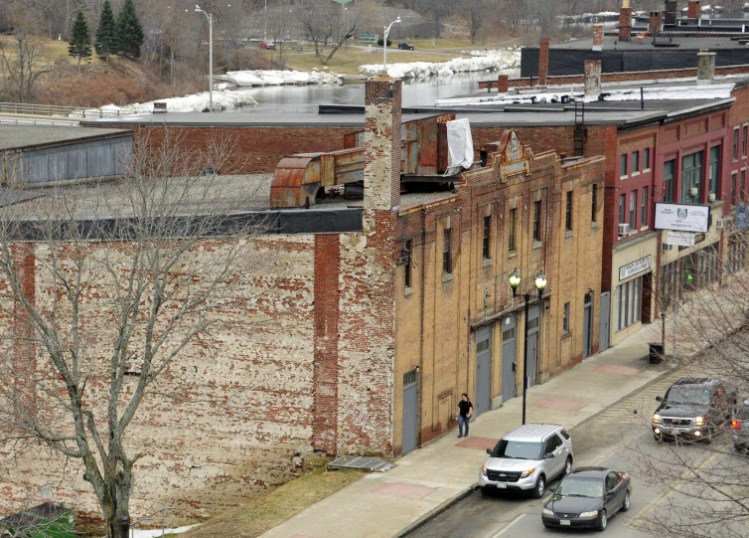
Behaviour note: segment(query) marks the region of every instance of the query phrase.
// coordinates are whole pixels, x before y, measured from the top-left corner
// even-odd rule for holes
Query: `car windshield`
[[[596,498],[601,498],[603,495],[603,483],[600,479],[586,478],[582,478],[571,476],[564,478],[555,491],[555,495],[566,496],[574,496]]]
[[[666,402],[673,404],[689,404],[706,405],[710,403],[710,393],[705,387],[697,386],[674,386],[669,391],[666,398]]]
[[[502,439],[496,446],[492,454],[493,457],[534,460],[541,459],[543,444],[540,442],[530,442],[510,441]]]

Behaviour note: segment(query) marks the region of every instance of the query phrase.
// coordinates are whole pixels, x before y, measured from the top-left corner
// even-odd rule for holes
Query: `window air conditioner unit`
[[[710,192],[709,194],[708,192],[708,201],[711,202],[715,202],[716,198],[716,197],[715,193]]]
[[[618,226],[619,234],[617,235],[621,236],[619,237],[627,235],[629,231],[629,224],[627,223],[619,223]]]
[[[697,196],[698,192],[698,191],[697,187],[692,187],[689,189],[689,193],[691,197]]]
[[[727,224],[727,223],[726,219],[717,219],[716,222],[716,229],[721,229],[726,228]]]

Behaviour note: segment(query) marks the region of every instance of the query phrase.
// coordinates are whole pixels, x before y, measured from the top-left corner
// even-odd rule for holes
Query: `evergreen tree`
[[[118,17],[117,22],[118,52],[131,59],[136,59],[140,57],[141,51],[141,47],[144,41],[144,35],[141,24],[137,16],[132,0],[126,0]]]
[[[109,0],[105,0],[98,27],[96,33],[96,37],[94,46],[96,52],[99,56],[108,57],[109,55],[117,52],[117,30],[115,20]]]
[[[79,67],[82,59],[90,59],[92,55],[91,42],[87,22],[81,10],[79,10],[71,31],[71,37],[68,46],[68,54],[72,57],[77,58]]]

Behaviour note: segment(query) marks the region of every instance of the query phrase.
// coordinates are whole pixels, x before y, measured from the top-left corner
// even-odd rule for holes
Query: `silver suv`
[[[493,449],[486,449],[490,456],[483,465],[479,474],[479,486],[484,494],[499,490],[513,490],[530,492],[537,498],[543,497],[547,482],[558,476],[566,475],[572,470],[573,452],[571,438],[562,426],[550,424],[526,424],[514,430],[501,439]]]

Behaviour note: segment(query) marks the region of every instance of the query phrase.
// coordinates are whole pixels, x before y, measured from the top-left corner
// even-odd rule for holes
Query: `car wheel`
[[[628,489],[625,494],[625,496],[621,509],[621,511],[625,512],[629,510],[631,505],[630,492]]]
[[[482,487],[480,487],[481,493],[482,495],[486,497],[491,495],[491,493],[488,487],[484,486]]]
[[[565,466],[563,472],[563,476],[569,475],[572,470],[572,458],[568,457],[565,463]]]
[[[653,437],[657,444],[658,442],[659,444],[663,442],[663,437],[657,434],[653,434]]]
[[[535,487],[533,491],[533,496],[536,498],[541,498],[545,492],[545,478],[542,474],[537,480]]]
[[[597,530],[599,531],[603,531],[606,529],[608,521],[607,518],[607,514],[605,510],[603,510],[600,512]]]
[[[713,438],[714,434],[712,428],[707,428],[706,433],[704,437],[704,441],[709,444],[712,443]]]

